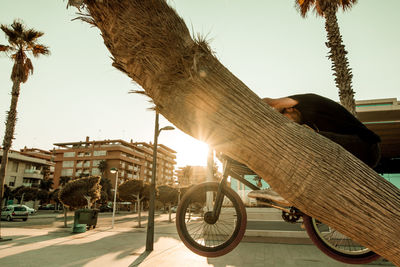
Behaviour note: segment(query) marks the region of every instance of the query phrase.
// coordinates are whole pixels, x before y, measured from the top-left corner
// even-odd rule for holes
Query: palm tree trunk
[[[172,215],[171,217],[172,213],[171,211],[172,205],[172,203],[170,203],[168,204],[169,212],[169,222],[172,222]]]
[[[137,195],[138,211],[138,228],[139,228],[143,227],[141,225],[141,212],[142,208],[141,203],[142,205],[141,200],[144,198],[140,198],[138,193]]]
[[[64,204],[64,226],[66,229],[68,225],[67,224],[67,213],[68,209]]]
[[[334,71],[335,81],[336,85],[339,90],[339,95],[341,104],[351,113],[356,116],[354,93],[352,86],[352,78],[353,76],[346,56],[347,52],[343,43],[342,38],[336,16],[336,11],[333,7],[329,7],[324,11],[325,19],[325,28],[327,32],[327,37],[328,41],[326,44],[329,49],[330,49],[328,57],[332,60],[332,70]]]
[[[86,3],[95,25],[101,30],[104,41],[113,56],[114,66],[124,72],[142,86],[157,106],[157,110],[178,128],[198,139],[204,140],[217,150],[236,160],[245,164],[269,183],[272,187],[292,204],[304,212],[332,226],[396,264],[400,265],[400,191],[341,147],[321,136],[289,120],[268,106],[215,58],[205,42],[201,41],[193,41],[185,24],[167,4],[164,0],[97,1],[89,0]]]
[[[0,216],[1,218],[1,213],[3,201],[5,179],[6,171],[8,160],[8,154],[11,147],[16,123],[17,107],[18,100],[20,91],[20,80],[16,79],[13,83],[12,91],[11,96],[12,96],[11,101],[10,108],[8,112],[8,116],[7,116],[5,133],[3,141],[3,150],[0,167]],[[0,239],[1,237],[1,222],[0,224]]]

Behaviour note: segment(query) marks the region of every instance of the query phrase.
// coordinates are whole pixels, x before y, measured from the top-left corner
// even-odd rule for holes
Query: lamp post
[[[174,130],[174,127],[170,126],[162,127],[164,128],[159,129],[159,114],[156,110],[155,125],[154,138],[153,151],[152,174],[151,182],[150,187],[150,199],[149,203],[148,222],[147,226],[146,247],[146,251],[150,252],[153,250],[154,238],[154,223],[155,203],[155,195],[156,175],[157,167],[156,169],[157,159],[157,155],[158,137],[162,130]]]
[[[114,196],[113,208],[112,221],[112,228],[114,228],[115,208],[116,210],[116,198],[118,183],[118,169],[114,168],[111,168],[110,171],[113,175],[115,172],[116,176],[115,179]]]

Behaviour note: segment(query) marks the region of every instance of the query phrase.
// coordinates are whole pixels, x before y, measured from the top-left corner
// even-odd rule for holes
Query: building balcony
[[[39,179],[43,179],[43,175],[41,174],[39,170],[34,170],[28,169],[24,171],[24,178],[30,178]]]
[[[32,169],[25,169],[24,172],[26,174],[40,174],[40,170]]]
[[[22,183],[23,186],[28,187],[39,187],[40,183]]]

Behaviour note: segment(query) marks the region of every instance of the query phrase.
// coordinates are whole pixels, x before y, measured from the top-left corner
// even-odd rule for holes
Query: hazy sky
[[[66,2],[61,0],[1,0],[0,24],[11,24],[16,17],[22,19],[28,28],[34,28],[46,34],[39,40],[50,48],[52,56],[33,59],[34,73],[22,87],[18,107],[18,118],[13,149],[17,150],[25,146],[52,149],[55,142],[84,141],[86,135],[95,140],[119,139],[149,142],[153,140],[154,126],[154,112],[146,110],[150,105],[144,97],[127,93],[131,90],[139,88],[128,77],[111,66],[110,54],[104,45],[99,30],[79,21],[70,21],[77,16],[74,8],[66,9]],[[323,19],[312,14],[303,20],[294,7],[294,0],[254,0],[250,1],[228,0],[175,0],[169,2],[184,19],[191,31],[206,36],[220,61],[261,97],[279,97],[297,93],[312,92],[323,95],[337,101],[338,97],[331,70],[331,62],[327,59],[326,36]],[[400,31],[399,0],[362,0],[347,12],[338,14],[338,20],[351,67],[353,71],[353,86],[358,100],[381,98],[400,98],[400,77],[399,73],[400,51]],[[162,132],[158,141],[178,151],[178,166],[206,164],[206,146],[179,131],[180,130]],[[10,74],[13,63],[4,56],[0,56],[0,138],[3,139],[6,112],[9,108],[11,87]],[[0,44],[7,44],[3,32],[0,32]],[[167,120],[161,119],[161,127],[169,124]]]

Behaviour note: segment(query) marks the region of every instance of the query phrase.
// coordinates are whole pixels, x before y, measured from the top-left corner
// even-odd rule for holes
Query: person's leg
[[[330,132],[326,132],[320,131],[319,133],[334,142],[340,145],[355,156],[372,168],[378,164],[380,157],[380,149],[379,144],[370,144],[366,142],[361,139],[356,135],[346,135],[338,134]]]

